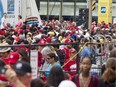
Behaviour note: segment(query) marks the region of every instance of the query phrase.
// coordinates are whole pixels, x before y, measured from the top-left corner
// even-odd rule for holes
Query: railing
[[[15,45],[1,46],[0,47],[15,47],[26,46],[24,47],[28,46],[29,50],[29,58],[30,56],[30,52],[32,51],[30,51],[33,46],[46,46],[61,45],[70,45],[68,44],[73,45],[77,46],[76,47],[77,52],[70,60],[77,56],[77,62],[80,58],[79,57],[79,53],[82,51],[86,44],[88,44],[92,46],[95,46],[95,49],[99,49],[96,47],[99,45],[101,45],[100,50],[101,48],[101,52],[96,54],[98,54],[96,57],[96,58],[99,57],[100,65],[97,67],[93,67],[92,66],[93,70],[98,70],[100,76],[101,74],[101,67],[103,63],[103,59],[102,61],[103,57],[102,52],[103,52],[105,47],[106,49],[109,44],[110,44],[114,46],[116,45],[116,41],[110,41],[107,40],[107,37],[111,38],[111,40],[112,40],[112,37],[107,35],[106,36],[98,35],[100,36],[95,36],[91,37],[91,39],[92,41],[97,39],[101,37],[105,38],[104,39],[104,42],[88,42],[83,45],[82,49],[79,49],[79,44],[84,44],[82,43],[77,42],[73,43],[65,43],[51,44],[31,44],[19,45]],[[75,72],[79,73],[78,68],[79,68],[77,64],[77,71]],[[63,68],[66,64],[66,63],[61,67]],[[41,72],[46,72],[44,71],[38,71]],[[107,58],[109,56],[106,56],[106,60]],[[70,62],[69,60],[67,63]]]

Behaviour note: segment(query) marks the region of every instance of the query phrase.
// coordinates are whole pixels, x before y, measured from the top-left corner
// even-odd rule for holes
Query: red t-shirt
[[[76,72],[76,60],[70,60],[70,59],[67,59],[65,62],[65,63],[67,63],[67,64],[64,66],[64,69],[65,71],[68,71],[73,73],[73,72]],[[70,60],[70,62],[68,62]],[[67,62],[68,62],[68,63]]]
[[[9,60],[11,59],[7,58],[2,58],[4,57],[0,58],[7,64],[9,64]]]
[[[5,30],[0,30],[0,35],[4,35],[6,33]]]

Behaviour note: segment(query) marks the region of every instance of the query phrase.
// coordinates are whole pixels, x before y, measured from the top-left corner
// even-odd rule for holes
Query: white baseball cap
[[[58,87],[77,87],[75,83],[69,80],[65,80],[61,82]]]

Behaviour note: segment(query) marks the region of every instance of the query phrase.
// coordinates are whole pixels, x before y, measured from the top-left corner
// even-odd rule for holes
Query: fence
[[[94,71],[98,73],[98,75],[101,75],[101,67],[103,63],[104,62],[105,62],[108,57],[108,55],[109,51],[108,48],[110,44],[111,45],[114,47],[116,45],[116,41],[113,41],[112,37],[108,35],[105,36],[101,35],[97,35],[99,36],[96,35],[92,37],[89,37],[92,39],[90,40],[91,42],[88,42],[83,45],[83,49],[84,47],[86,44],[91,44],[89,45],[93,48],[95,48],[97,55],[96,56],[96,60],[100,61],[98,64],[98,66],[93,66],[92,68],[93,70],[91,71]],[[24,46],[28,46],[29,50],[29,58],[30,56],[31,49],[34,45],[35,47],[38,46],[46,46],[61,45],[75,45],[77,52],[71,59],[72,59],[76,56],[77,56],[77,60],[76,61],[80,60],[79,59],[79,53],[83,50],[81,49],[79,49],[79,44],[81,44],[82,44],[81,40],[80,43],[79,42],[71,43],[67,43],[63,44],[65,43],[51,44],[31,44],[19,45],[15,45],[1,46],[0,47],[17,47]],[[99,39],[102,38],[105,40],[102,42],[93,42],[95,40]],[[106,48],[108,51],[107,54],[106,52],[107,56],[106,54],[105,57],[104,58],[103,52]],[[99,52],[97,51],[98,47],[99,44],[100,46],[101,51]],[[79,74],[78,69],[79,68],[77,64],[77,74],[78,72]],[[61,67],[64,67],[66,64],[65,64]],[[42,72],[44,71],[40,71],[38,72]],[[67,64],[68,62],[69,62],[68,60]],[[104,59],[106,60],[103,60]]]

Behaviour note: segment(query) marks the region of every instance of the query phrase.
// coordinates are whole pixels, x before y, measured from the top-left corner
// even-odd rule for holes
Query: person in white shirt
[[[5,25],[6,27],[8,22],[7,13],[4,13],[4,14],[1,20],[1,29],[5,28]]]

